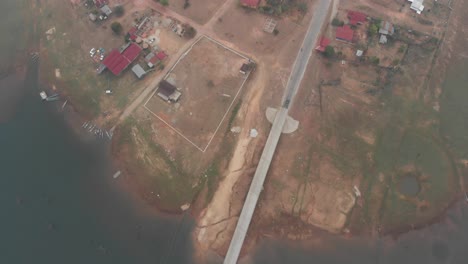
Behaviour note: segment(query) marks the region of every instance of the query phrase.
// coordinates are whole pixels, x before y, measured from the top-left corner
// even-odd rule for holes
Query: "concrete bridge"
[[[295,61],[284,94],[281,108],[277,112],[274,121],[259,162],[243,207],[225,259],[224,264],[236,264],[253,215],[253,214],[263,187],[264,182],[283,129],[285,123],[288,116],[288,110],[292,103],[293,99],[296,94],[302,80],[310,58],[314,49],[323,24],[328,16],[330,6],[333,0],[319,0],[315,6],[315,10],[305,37]]]

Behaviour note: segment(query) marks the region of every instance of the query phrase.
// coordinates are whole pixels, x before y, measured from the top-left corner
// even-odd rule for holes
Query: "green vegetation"
[[[191,26],[187,24],[184,25],[185,30],[184,37],[188,39],[191,39],[195,37],[197,33],[197,31]]]
[[[119,22],[114,22],[111,24],[111,28],[114,33],[118,35],[120,35],[123,29],[122,26]]]
[[[275,28],[273,31],[273,33],[276,37],[279,33],[279,30]]]
[[[369,27],[368,32],[369,36],[373,37],[373,36],[377,35],[377,34],[379,30],[378,26],[375,24],[371,24]]]
[[[116,7],[115,5],[114,12],[115,13],[117,17],[119,17],[123,16],[124,12],[124,7],[121,5],[117,5]]]
[[[232,110],[231,115],[228,122],[227,130],[230,130],[239,110],[240,110],[241,104],[242,104],[242,100],[240,98]]]
[[[343,24],[345,23],[337,18],[334,18],[331,23],[333,27],[334,26],[337,27],[345,25]]]
[[[158,2],[164,6],[168,6],[169,5],[169,1],[167,0],[157,0]]]
[[[331,46],[327,46],[325,49],[324,56],[328,58],[334,58],[336,54],[334,48]]]
[[[369,58],[371,63],[377,65],[380,63],[380,59],[378,57],[374,56],[373,56]]]
[[[298,4],[297,7],[300,12],[305,13],[307,12],[308,8],[307,3],[302,2]]]

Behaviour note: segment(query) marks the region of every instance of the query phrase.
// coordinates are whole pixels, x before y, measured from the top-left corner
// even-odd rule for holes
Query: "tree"
[[[298,10],[303,13],[306,13],[308,9],[308,7],[306,3],[302,2],[298,4]]]
[[[121,5],[117,5],[114,9],[114,13],[115,13],[117,17],[121,17],[124,13],[124,7]]]
[[[327,46],[325,49],[324,53],[325,57],[330,58],[331,58],[335,57],[335,51],[333,47],[331,46]]]
[[[121,24],[118,22],[114,22],[111,24],[111,28],[114,33],[118,35],[122,32],[122,28],[123,29]]]
[[[159,0],[159,1],[163,6],[167,6],[169,4],[168,0]]]
[[[377,25],[375,24],[371,24],[369,27],[368,32],[370,36],[375,36],[377,34],[378,30],[379,30]]]
[[[191,27],[193,26],[188,25],[184,25],[185,30],[184,35],[184,37],[188,38],[189,39],[190,39],[196,36],[197,32],[196,32],[195,28]]]
[[[343,26],[344,24],[345,23],[337,18],[334,18],[332,21],[332,26]]]
[[[279,30],[275,28],[273,31],[273,33],[275,36],[279,34]]]

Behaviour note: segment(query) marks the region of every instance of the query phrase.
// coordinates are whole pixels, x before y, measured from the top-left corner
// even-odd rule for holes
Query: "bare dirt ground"
[[[173,0],[169,2],[169,8],[182,15],[188,17],[192,19],[200,24],[204,24],[215,14],[218,9],[226,0],[193,0],[187,1],[190,3],[189,7],[185,8],[184,7],[185,0]]]
[[[160,99],[156,92],[146,105],[149,110],[184,136],[189,141],[201,150],[205,150],[216,132],[220,124],[224,119],[242,87],[247,76],[238,71],[243,63],[248,63],[247,57],[242,57],[230,50],[207,38],[203,38],[195,44],[184,58],[178,62],[175,68],[170,71],[166,78],[174,83],[182,94],[181,100],[174,104],[170,104]]]

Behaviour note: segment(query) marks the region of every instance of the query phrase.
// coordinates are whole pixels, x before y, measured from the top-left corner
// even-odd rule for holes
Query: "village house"
[[[173,84],[170,83],[166,80],[162,80],[159,84],[158,88],[157,93],[158,96],[165,101],[170,102],[176,102],[180,99],[181,95],[181,94],[176,88]]]
[[[316,48],[314,49],[320,52],[325,52],[327,46],[330,45],[331,42],[330,39],[329,39],[325,37],[321,37],[319,42]]]
[[[240,4],[245,7],[253,8],[257,8],[259,6],[260,2],[260,0],[240,0]]]
[[[348,12],[347,16],[349,20],[349,24],[354,26],[359,25],[367,21],[367,15],[361,12],[355,11],[348,11]]]
[[[137,78],[141,79],[146,73],[146,71],[140,66],[142,65],[136,64],[132,67],[132,71],[137,77]]]
[[[423,4],[424,0],[407,0],[412,3],[411,4],[410,8],[415,11],[416,11],[417,14],[421,14],[422,13],[424,9],[424,5]]]
[[[335,35],[337,40],[349,43],[353,43],[354,41],[354,30],[348,25],[344,25],[344,26],[336,28],[336,33]]]
[[[379,32],[380,34],[392,36],[394,33],[394,28],[393,24],[387,21],[382,21],[380,27]]]

